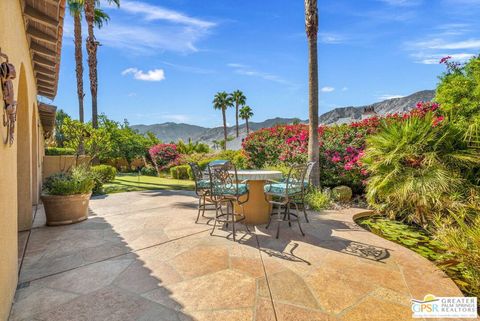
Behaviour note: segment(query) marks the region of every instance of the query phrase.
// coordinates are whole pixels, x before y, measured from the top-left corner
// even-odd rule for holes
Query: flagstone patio
[[[311,222],[303,224],[306,236],[301,236],[296,225],[291,228],[285,223],[281,228],[279,239],[274,239],[275,225],[268,231],[262,226],[249,233],[239,224],[237,236],[240,242],[233,242],[229,229],[216,229],[214,236],[210,236],[211,226],[206,218],[195,224],[197,202],[192,193],[185,191],[148,191],[117,194],[94,198],[91,202],[91,215],[88,220],[78,224],[60,227],[45,227],[41,206],[37,211],[34,228],[28,238],[19,278],[19,284],[11,314],[10,321],[25,320],[148,320],[265,321],[364,320],[411,320],[410,298],[422,299],[428,292],[438,296],[462,296],[455,284],[429,262],[411,251],[376,236],[360,228],[353,222],[352,217],[363,211],[359,209],[310,213]]]

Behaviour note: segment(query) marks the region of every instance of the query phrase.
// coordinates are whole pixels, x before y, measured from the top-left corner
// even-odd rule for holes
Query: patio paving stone
[[[26,250],[10,320],[82,320],[233,321],[399,320],[411,320],[410,298],[421,299],[427,293],[438,295],[462,295],[454,283],[429,262],[409,250],[367,232],[356,225],[352,218],[360,209],[309,213],[310,223],[302,223],[306,236],[302,238],[296,224],[282,224],[279,239],[275,239],[276,223],[268,230],[263,226],[251,227],[252,233],[248,233],[242,224],[237,225],[237,242],[233,242],[231,229],[221,225],[210,235],[212,222],[204,217],[195,225],[197,199],[189,191],[143,191],[97,197],[91,200],[89,220],[73,225],[46,228],[40,205]]]

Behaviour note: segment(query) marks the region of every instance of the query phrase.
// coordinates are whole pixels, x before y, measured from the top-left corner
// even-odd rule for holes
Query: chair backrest
[[[304,193],[305,189],[309,183],[310,176],[315,162],[310,162],[302,164],[293,165],[290,169],[287,179],[286,186],[286,193],[293,192]]]
[[[204,194],[204,191],[209,188],[206,188],[205,185],[200,185],[199,182],[204,179],[204,175],[198,163],[192,162],[189,165],[192,171],[193,176],[195,183],[195,190],[197,194],[197,195]]]
[[[236,168],[232,162],[228,161],[215,161],[208,164],[208,169],[210,181],[210,195],[217,197],[221,197],[222,191],[226,190],[226,189],[235,191],[238,195],[238,180]]]

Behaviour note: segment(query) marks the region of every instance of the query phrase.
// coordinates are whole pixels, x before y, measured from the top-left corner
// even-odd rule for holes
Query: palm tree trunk
[[[97,77],[97,51],[98,43],[95,38],[94,33],[94,16],[95,0],[85,0],[85,15],[88,27],[88,36],[86,41],[86,45],[88,56],[90,87],[92,102],[92,124],[94,128],[98,128],[98,121],[97,98],[97,90],[98,86]]]
[[[227,130],[226,117],[226,113],[225,108],[222,108],[223,123],[224,131],[224,145],[223,147],[225,151],[227,148]]]
[[[236,105],[236,132],[236,136],[238,139],[239,135],[239,107],[238,109],[239,105],[236,101]]]
[[[305,0],[306,26],[306,30],[309,46],[309,133],[308,156],[308,160],[315,163],[312,172],[311,181],[314,186],[320,186],[319,169],[319,150],[318,127],[318,65],[317,42],[318,25],[317,0]]]
[[[75,54],[76,69],[77,87],[77,91],[79,107],[79,119],[82,124],[84,121],[84,103],[83,80],[83,65],[82,42],[81,16],[80,12],[77,12],[74,17],[74,32]]]
[[[248,118],[246,118],[246,123],[247,135],[249,135],[249,125]]]

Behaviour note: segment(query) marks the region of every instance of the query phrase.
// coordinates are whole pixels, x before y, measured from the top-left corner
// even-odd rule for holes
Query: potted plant
[[[47,225],[60,225],[76,223],[87,219],[88,215],[88,207],[91,194],[95,184],[94,177],[88,166],[76,166],[66,173],[57,173],[47,178],[43,188],[41,199],[44,205],[47,221]]]

